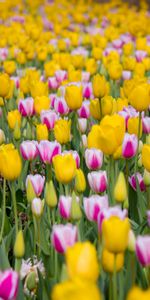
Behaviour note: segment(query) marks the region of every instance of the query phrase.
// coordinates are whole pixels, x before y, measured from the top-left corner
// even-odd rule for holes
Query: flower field
[[[121,0],[98,2],[94,1],[42,0],[5,0],[0,2],[0,300],[139,300],[150,300],[150,14],[147,1],[139,1],[140,7]]]

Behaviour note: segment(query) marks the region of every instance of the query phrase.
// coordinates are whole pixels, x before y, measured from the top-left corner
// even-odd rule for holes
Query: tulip
[[[85,83],[89,81],[90,77],[90,73],[85,71],[82,71],[82,82],[86,82]]]
[[[75,180],[75,190],[79,193],[84,192],[86,188],[86,182],[84,174],[82,170],[81,169],[77,169],[76,171]]]
[[[136,135],[135,134],[131,134],[125,133],[125,134],[122,146],[122,156],[127,159],[134,157],[136,155],[138,144],[138,140]]]
[[[82,86],[79,86],[71,84],[71,85],[66,86],[65,93],[65,99],[69,108],[72,110],[76,110],[80,108],[82,104]]]
[[[25,252],[25,246],[23,234],[22,230],[21,230],[17,233],[15,242],[14,247],[14,254],[16,258],[22,258],[24,256]]]
[[[53,158],[53,162],[56,179],[60,182],[66,184],[70,182],[75,177],[76,171],[76,163],[72,155],[73,154],[65,154],[63,155],[57,155]]]
[[[94,99],[90,101],[90,113],[93,118],[97,120],[100,120],[101,116],[100,106],[99,99]]]
[[[139,173],[134,174],[130,177],[129,178],[129,182],[133,189],[136,191],[137,188],[136,183],[136,178],[137,176],[138,183],[141,190],[141,191],[145,191],[146,187],[144,183],[142,175],[138,172]]]
[[[89,105],[90,107],[90,102],[87,100],[83,102],[81,107],[78,111],[78,115],[80,118],[84,118],[88,119],[90,115],[90,110]]]
[[[83,98],[90,99],[91,98],[93,94],[92,87],[92,83],[90,82],[88,83],[84,83],[83,86]]]
[[[34,109],[37,114],[40,115],[43,110],[49,110],[50,106],[50,99],[46,96],[36,96],[36,98],[34,98]]]
[[[71,215],[71,209],[72,197],[70,196],[65,196],[61,195],[59,198],[59,201],[58,206],[59,212],[62,218],[67,219],[69,219]]]
[[[143,132],[146,134],[150,134],[150,117],[144,117],[143,119],[142,117],[142,122]]]
[[[149,300],[150,296],[150,289],[146,290],[143,290],[139,287],[135,287],[137,286],[133,287],[132,288],[129,292],[127,296],[127,300]]]
[[[149,173],[150,171],[150,158],[149,160],[150,154],[150,145],[144,144],[144,145],[142,149],[142,163],[145,168]]]
[[[2,145],[5,141],[5,134],[3,130],[1,128],[0,131],[0,145]]]
[[[75,221],[79,221],[80,220],[82,216],[82,212],[80,206],[80,201],[79,196],[78,198],[74,191],[73,190],[72,196],[71,209],[71,214],[70,212],[71,218],[71,219]]]
[[[29,97],[24,100],[22,98],[19,102],[18,107],[18,109],[20,113],[23,117],[29,117],[33,116],[34,112],[34,102],[33,98]]]
[[[85,154],[85,161],[88,168],[92,170],[96,170],[101,168],[103,163],[103,155],[102,151],[97,149],[92,148],[90,149],[86,149]]]
[[[17,296],[19,284],[19,277],[18,273],[10,269],[11,270],[6,270],[2,272],[0,272],[0,298],[6,300],[15,300]]]
[[[26,187],[27,189],[28,181],[30,181],[31,182],[36,196],[38,197],[40,196],[42,192],[44,187],[45,177],[38,174],[34,175],[28,175],[26,181]]]
[[[57,79],[54,77],[49,77],[48,80],[48,85],[49,89],[54,89],[54,90],[58,88],[59,85]]]
[[[59,85],[64,81],[67,79],[67,72],[64,70],[58,70],[55,72],[55,76],[57,81]]]
[[[122,75],[123,80],[129,80],[130,79],[132,75],[131,71],[125,70],[123,70]]]
[[[124,220],[127,216],[127,211],[126,209],[122,210],[119,206],[115,206],[113,207],[109,207],[111,208],[101,210],[99,214],[98,215],[97,221],[98,225],[98,229],[101,234],[102,228],[102,224],[105,219],[108,219],[113,216],[120,218],[122,220]]]
[[[0,146],[0,172],[1,176],[7,180],[8,180],[12,181],[17,179],[20,175],[22,170],[22,163],[20,155],[17,149],[16,150],[13,144],[8,144],[4,145],[4,144]]]
[[[20,146],[20,151],[23,158],[23,159],[31,161],[35,159],[38,155],[38,152],[37,147],[38,143],[35,141],[23,141]]]
[[[138,236],[137,240],[136,241],[136,255],[139,261],[142,265],[144,267],[150,266],[150,236]]]
[[[116,254],[125,251],[128,245],[128,239],[130,227],[129,221],[126,217],[124,220],[122,220],[118,217],[114,216],[112,216],[108,219],[104,219],[104,220],[102,224],[102,234],[104,242],[104,246],[108,251],[113,253]]]
[[[68,153],[72,154],[72,155],[74,158],[76,163],[76,167],[79,168],[80,166],[80,157],[77,151],[75,150],[67,150],[66,152],[66,150],[62,153],[64,154],[68,154],[66,153],[70,154]]]
[[[118,272],[123,268],[124,262],[124,253],[120,253],[116,254],[116,255],[110,252],[105,249],[103,249],[102,254],[102,266],[105,272],[113,273],[114,269],[115,266],[117,272]]]
[[[96,74],[93,78],[93,93],[95,97],[100,98],[104,97],[104,96],[109,94],[109,84],[106,80],[105,77],[98,74]]]
[[[107,178],[106,171],[94,171],[90,173],[88,173],[88,181],[91,188],[95,193],[103,193],[107,188]]]
[[[46,183],[45,194],[45,200],[47,204],[50,208],[54,208],[57,204],[57,196],[56,192],[55,187],[52,180],[50,180],[50,181]]]
[[[52,234],[51,238],[52,240],[52,244],[56,251],[60,253],[62,253],[66,252],[67,248],[73,246],[77,240],[77,227],[72,225],[72,224],[67,223],[69,224],[61,225],[63,224],[55,225],[53,226],[52,230]]]
[[[68,143],[71,139],[71,120],[60,119],[55,122],[54,130],[54,134],[55,138],[60,144],[64,144]]]
[[[98,215],[104,208],[107,209],[108,207],[108,196],[106,195],[102,196],[96,195],[91,195],[93,196],[89,197],[90,198],[84,197],[83,201],[84,209],[86,216],[90,221],[97,221],[98,217]]]
[[[18,122],[18,125],[20,128],[21,124],[21,115],[19,111],[17,110],[11,110],[13,111],[9,111],[7,115],[7,118],[8,124],[10,128],[10,129],[14,130],[15,127]]]
[[[85,133],[87,128],[87,119],[83,118],[78,118],[78,123],[79,129],[81,133]]]
[[[125,202],[123,201],[127,200],[128,196],[126,182],[125,177],[123,172],[120,172],[117,179],[114,189],[114,199],[118,202]]]
[[[50,95],[50,99],[51,103],[50,104],[51,108],[54,108],[54,104],[57,97],[58,96],[54,93],[51,93]]]
[[[122,74],[122,65],[118,62],[112,61],[114,62],[111,62],[108,66],[108,73],[111,79],[113,80],[117,80],[121,78]]]
[[[65,100],[63,97],[56,97],[55,101],[54,106],[55,111],[61,115],[65,115],[68,114],[69,110],[69,109]]]
[[[10,80],[9,76],[5,73],[4,74],[0,74],[0,84],[1,82],[0,87],[0,97],[4,98],[5,97],[8,95],[10,88]]]
[[[150,172],[148,172],[145,168],[144,170],[143,179],[144,183],[146,186],[150,186]]]
[[[35,198],[32,200],[31,207],[33,215],[37,218],[40,218],[43,212],[43,204],[40,198]]]
[[[135,53],[135,55],[137,62],[142,62],[143,58],[145,58],[147,56],[147,52],[143,50],[136,50]]]
[[[46,125],[44,124],[38,124],[36,127],[36,136],[38,141],[44,140],[48,140],[48,130]]]
[[[136,85],[129,95],[129,100],[131,104],[137,111],[141,112],[147,110],[150,104],[149,87],[149,85],[145,83],[143,84]],[[142,102],[141,100],[142,98]]]
[[[83,242],[85,243],[77,242],[73,247],[69,247],[66,252],[66,261],[68,273],[70,279],[77,280],[92,282],[96,282],[99,274],[99,265],[96,250],[94,246],[89,242]]]
[[[48,130],[52,130],[54,127],[55,123],[58,118],[57,114],[53,111],[49,110],[42,110],[41,115],[40,114],[42,124],[45,124],[47,126]]]
[[[128,250],[131,252],[135,252],[135,250],[136,238],[134,233],[132,229],[130,229],[128,239]]]
[[[39,154],[41,160],[46,164],[51,164],[52,162],[53,157],[56,156],[56,155],[61,153],[61,148],[60,144],[55,141],[54,142],[46,141],[41,141],[38,145],[37,147]]]

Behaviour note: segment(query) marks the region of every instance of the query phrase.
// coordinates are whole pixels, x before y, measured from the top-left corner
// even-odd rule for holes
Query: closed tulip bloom
[[[123,70],[122,75],[123,80],[129,80],[130,79],[132,75],[131,71],[125,70]]]
[[[0,272],[0,298],[7,300],[15,300],[17,296],[19,284],[19,277],[18,273],[10,269],[3,271]]]
[[[89,242],[85,242],[83,243],[79,242],[74,245],[74,246],[67,249],[66,254],[66,261],[69,278],[74,280],[78,279],[82,280],[86,280],[90,282],[96,282],[99,275],[99,265],[96,250],[94,246]]]
[[[44,198],[47,204],[50,208],[52,208],[56,207],[57,203],[57,195],[56,190],[54,184],[52,180],[48,181],[50,182],[46,182],[45,193],[45,194]]]
[[[132,288],[129,292],[127,296],[127,299],[126,300],[149,300],[150,298],[150,289],[146,290],[142,290],[140,287],[136,287],[136,286]]]
[[[71,121],[69,120],[59,119],[59,120],[55,122],[54,131],[54,135],[56,140],[61,144],[65,144],[71,140]]]
[[[81,118],[87,118],[85,119],[89,118],[90,114],[90,110],[89,105],[90,107],[90,102],[87,100],[83,102],[81,107],[78,111],[78,116]]]
[[[71,84],[72,85],[68,85],[65,90],[65,99],[69,108],[72,110],[76,110],[80,108],[82,104],[82,86],[79,86]]]
[[[50,99],[46,96],[36,96],[38,97],[34,98],[34,109],[36,113],[40,115],[40,114],[42,111],[43,110],[48,110],[50,107]]]
[[[31,209],[33,214],[36,218],[40,218],[43,212],[43,204],[40,198],[34,198],[32,201],[31,205]]]
[[[130,177],[129,178],[129,182],[133,189],[136,191],[137,188],[136,183],[136,178],[137,176],[138,183],[141,191],[145,191],[146,189],[146,187],[144,183],[142,175],[138,172],[137,171],[136,175],[134,174]]]
[[[38,141],[44,140],[48,140],[48,130],[46,125],[44,124],[38,124],[36,127],[36,136]]]
[[[98,221],[97,219],[98,225],[98,229],[101,234],[102,229],[102,225],[104,220],[107,219],[108,219],[113,216],[120,218],[122,220],[124,220],[127,216],[127,210],[125,209],[122,210],[119,206],[113,206],[115,207],[110,207],[106,209],[101,210],[99,214],[98,215]]]
[[[76,171],[76,163],[72,155],[73,154],[65,154],[63,155],[57,155],[53,158],[53,162],[56,179],[60,182],[66,184],[70,182],[75,177]]]
[[[65,115],[68,114],[69,110],[69,109],[65,100],[63,97],[56,97],[54,104],[54,107],[55,111],[61,115]]]
[[[52,238],[52,244],[56,251],[60,253],[65,253],[68,247],[70,247],[74,245],[77,240],[77,227],[72,225],[73,224],[66,224],[64,225],[60,224],[58,225],[54,225],[52,231],[51,240]]]
[[[38,152],[37,147],[38,143],[35,141],[23,141],[20,146],[20,151],[23,158],[23,159],[31,161],[35,159],[38,155]]]
[[[90,113],[93,118],[97,120],[100,120],[101,116],[100,108],[99,99],[94,99],[90,101]]]
[[[89,81],[90,79],[90,73],[85,71],[82,71],[82,82],[86,82],[85,83]]]
[[[113,216],[109,218],[104,220],[102,226],[102,234],[104,242],[104,246],[108,251],[113,253],[116,254],[125,251],[128,245],[128,239],[130,227],[129,221],[126,217],[124,220],[121,220],[120,218]]]
[[[115,266],[117,272],[118,272],[123,268],[124,262],[124,253],[120,253],[116,254],[116,256],[115,258],[115,254],[114,254],[110,252],[106,249],[104,248],[102,252],[102,266],[105,272],[112,273],[113,273],[114,269]]]
[[[122,65],[120,63],[116,62],[111,62],[108,67],[108,73],[111,79],[116,80],[120,79],[122,75]]]
[[[85,154],[85,159],[86,165],[89,169],[94,170],[100,169],[102,167],[103,161],[103,154],[101,150],[92,148],[90,149],[86,149]]]
[[[41,122],[47,126],[48,130],[52,130],[54,127],[55,123],[58,118],[57,114],[56,113],[56,112],[49,110],[43,110],[41,113],[40,118],[41,116]]]
[[[84,192],[86,188],[86,180],[83,172],[80,168],[76,170],[75,181],[75,190],[79,193]]]
[[[34,112],[34,102],[33,98],[29,97],[23,100],[23,99],[20,100],[18,105],[18,109],[20,113],[23,117],[29,117],[33,116]]]
[[[144,267],[149,267],[150,265],[150,236],[146,235],[148,236],[138,236],[137,240],[136,241],[136,255],[139,261],[142,265]]]
[[[43,81],[35,80],[33,81],[31,81],[30,85],[30,89],[31,95],[33,98],[47,96],[48,94],[48,87],[47,83],[41,82]],[[43,99],[44,102],[44,97]]]
[[[107,178],[106,171],[94,171],[90,173],[88,173],[88,181],[91,188],[95,193],[104,193],[102,192],[106,191],[107,187]]]
[[[58,70],[55,72],[55,76],[57,81],[59,85],[65,80],[67,79],[67,71],[65,70]]]
[[[128,196],[127,187],[125,177],[123,172],[120,172],[117,179],[114,189],[114,197],[117,202],[125,202],[123,201],[127,200]]]
[[[125,134],[122,146],[122,156],[127,159],[129,159],[135,156],[137,151],[138,144],[138,140],[136,135],[135,134],[131,134],[125,133]]]
[[[80,157],[77,151],[75,150],[66,150],[62,152],[64,153],[62,154],[68,154],[66,153],[70,154],[68,153],[72,154],[72,155],[74,158],[76,162],[76,167],[79,168],[80,168]]]
[[[139,84],[141,85],[136,85],[129,95],[129,100],[131,104],[136,110],[141,112],[147,110],[150,104],[150,98],[149,89],[149,85],[147,84]]]
[[[7,180],[11,180],[11,181],[16,179],[20,176],[22,169],[22,163],[21,158],[17,149],[16,150],[13,144],[10,144],[4,145],[0,146],[0,172],[1,176]]]
[[[59,197],[59,201],[58,206],[59,212],[62,218],[67,219],[69,219],[71,215],[71,209],[72,197],[70,196],[66,196],[62,195]]]
[[[48,85],[49,89],[53,89],[53,90],[57,89],[59,85],[57,79],[54,77],[49,77],[48,80]]]
[[[90,99],[92,96],[93,95],[92,84],[91,82],[87,83],[84,83],[83,86],[83,98]]]
[[[22,230],[21,230],[17,233],[15,242],[14,247],[14,254],[16,258],[22,258],[24,256],[25,252],[25,246],[23,234]]]
[[[142,118],[142,122],[143,132],[146,134],[150,134],[150,117],[144,117]]]
[[[17,110],[12,110],[14,111],[9,111],[7,115],[7,118],[8,124],[10,128],[10,129],[14,130],[16,123],[18,123],[19,128],[21,124],[21,115],[19,111]]]
[[[150,145],[144,144],[143,148],[142,149],[142,163],[145,168],[149,173],[150,171]]]
[[[101,196],[97,195],[93,195],[89,197],[90,198],[84,197],[83,202],[84,207],[84,211],[88,220],[97,222],[98,215],[104,208],[107,209],[108,207],[108,197],[107,195]]]
[[[0,84],[1,82],[0,87],[0,97],[1,97],[3,98],[7,96],[9,92],[11,83],[9,76],[5,73],[4,74],[0,74]]]
[[[79,129],[81,133],[85,133],[87,129],[87,119],[83,118],[78,118],[78,123]]]
[[[129,135],[130,134],[134,134],[138,136],[139,119],[138,117],[137,117],[132,117],[128,119],[127,127]],[[141,120],[140,129],[140,138],[142,135],[142,122]]]
[[[78,281],[76,282],[68,280],[55,285],[52,292],[52,300],[77,300],[75,299],[82,300],[92,300],[92,299],[96,300],[100,300],[102,299],[98,288],[96,284],[94,283],[84,281],[80,282]]]
[[[26,179],[26,188],[28,184],[29,179],[30,181],[31,182],[35,193],[38,198],[40,196],[42,192],[44,187],[45,177],[38,174],[34,175],[28,175]]]
[[[105,77],[100,75],[101,74],[96,74],[93,78],[93,93],[95,97],[100,98],[104,97],[104,96],[109,94],[109,84],[106,80]]]
[[[46,164],[51,164],[52,162],[53,157],[56,156],[56,155],[61,153],[61,147],[59,143],[55,141],[54,142],[46,141],[48,140],[44,141],[45,140],[41,141],[40,142],[37,147],[38,149],[38,151],[41,161],[45,163]]]

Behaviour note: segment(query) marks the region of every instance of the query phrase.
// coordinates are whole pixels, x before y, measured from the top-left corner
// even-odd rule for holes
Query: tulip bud
[[[136,239],[134,234],[133,230],[131,230],[129,231],[128,244],[128,250],[132,252],[136,251],[135,250]]]
[[[30,179],[29,180],[28,178],[26,191],[27,195],[27,199],[29,203],[35,198],[36,198],[36,196],[32,183]]]
[[[80,129],[81,133],[85,133],[87,128],[87,119],[83,118],[79,118],[78,121],[79,131]]]
[[[145,185],[148,186],[150,185],[150,172],[148,172],[145,168],[144,171],[143,180]]]
[[[21,132],[20,128],[18,124],[18,122],[16,122],[14,130],[13,135],[15,139],[15,140],[19,140],[21,136]]]
[[[140,139],[139,144],[138,153],[140,154],[142,152],[143,144],[143,143]]]
[[[31,207],[33,215],[37,218],[40,218],[43,212],[43,204],[40,198],[34,198],[32,202]]]
[[[138,160],[138,167],[141,168],[142,166],[142,157],[141,154]]]
[[[52,208],[54,208],[57,204],[57,196],[55,188],[52,180],[50,181],[47,183],[46,182],[45,195],[45,200],[48,206]]]
[[[5,135],[3,130],[1,128],[0,131],[0,145],[4,143],[5,141]]]
[[[150,134],[146,136],[146,144],[150,145]]]
[[[25,247],[23,233],[21,229],[17,234],[14,247],[14,254],[16,258],[22,258],[24,255],[25,251]]]
[[[74,220],[80,220],[81,216],[82,218],[82,213],[80,208],[80,204],[78,200],[77,202],[77,197],[74,191],[72,194],[71,212],[71,219]]]
[[[127,199],[128,195],[127,194],[127,190],[125,178],[123,172],[120,172],[118,177],[117,180],[114,190],[114,197],[117,202],[123,202]]]
[[[84,191],[86,188],[86,182],[84,174],[82,170],[81,169],[77,169],[76,171],[75,182],[75,190],[80,193],[80,192],[84,192]]]
[[[37,276],[35,272],[36,271],[31,271],[33,272],[29,272],[28,276],[27,274],[26,282],[26,286],[29,291],[32,291],[36,289],[37,287]]]

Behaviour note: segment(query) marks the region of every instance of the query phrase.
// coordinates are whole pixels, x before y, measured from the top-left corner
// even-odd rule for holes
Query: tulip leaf
[[[23,290],[23,286],[21,280],[19,280],[19,283],[18,292],[16,300],[21,300],[19,299],[24,300],[25,299],[24,296]]]
[[[10,268],[10,264],[9,263],[7,254],[4,241],[3,240],[0,246],[0,269],[3,270]]]

